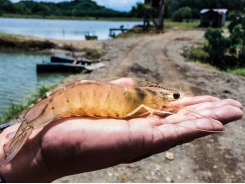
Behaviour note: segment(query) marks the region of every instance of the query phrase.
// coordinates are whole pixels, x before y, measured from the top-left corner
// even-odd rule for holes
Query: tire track
[[[148,44],[157,40],[159,38],[155,37],[152,37],[147,39],[142,42],[140,42],[129,51],[126,56],[120,64],[116,72],[116,76],[122,76],[122,75],[125,71],[129,65],[130,63],[135,62],[131,59],[136,56],[136,58],[139,53],[139,50],[142,50],[144,46]]]

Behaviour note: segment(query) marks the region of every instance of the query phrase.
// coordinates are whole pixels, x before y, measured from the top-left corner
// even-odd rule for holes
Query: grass
[[[244,76],[245,78],[245,68],[238,68],[236,69],[229,69],[228,68],[227,73],[230,73],[236,75]]]
[[[2,33],[0,33],[0,39],[8,39],[16,41],[19,41],[23,39],[21,36],[17,35]]]
[[[221,71],[220,69],[208,63],[207,62],[209,55],[208,53],[203,50],[203,48],[207,43],[207,41],[200,41],[202,42],[197,42],[193,44],[190,46],[184,48],[183,56],[189,59],[189,61],[195,62],[200,65],[204,67],[216,70]],[[236,75],[245,76],[245,68],[237,68],[235,69],[227,69],[226,73],[230,73]]]
[[[189,59],[189,61],[194,62],[197,64],[202,66],[203,67],[211,69],[220,71],[220,69],[212,65],[207,62],[209,55],[208,53],[204,51],[203,47],[207,44],[207,41],[199,41],[194,43],[190,46],[185,47],[184,50],[183,54],[182,54],[184,57]]]
[[[122,33],[115,37],[116,38],[128,38],[139,37],[146,34],[155,34],[159,32],[160,31],[156,31],[155,25],[154,27],[152,23],[147,31],[143,31],[142,29],[143,29],[142,25],[138,25],[129,30],[129,31]],[[164,27],[165,31],[168,31],[168,29],[197,29],[199,25],[199,20],[195,20],[188,22],[182,21],[184,22],[174,22],[170,20],[172,19],[164,19]]]
[[[224,26],[221,28],[226,29],[228,29],[228,25],[229,25],[231,21],[226,21]]]
[[[84,56],[89,59],[95,60],[98,59],[105,54],[105,50],[103,49],[86,49],[85,55]]]
[[[200,23],[200,21],[199,20],[195,20],[187,22],[188,21],[178,22],[174,22],[169,19],[165,19],[164,23],[165,29],[178,29],[176,28],[181,29],[194,29],[198,28],[198,27]]]
[[[57,46],[52,42],[51,42],[48,40],[41,41],[41,40],[28,39],[28,40],[23,36],[18,35],[14,35],[10,34],[0,33],[0,50],[2,49],[7,50],[5,49],[14,50],[18,50],[23,51],[21,50],[28,51],[37,51],[47,49],[55,48]]]
[[[203,50],[203,47],[208,43],[205,41],[201,41],[203,42],[197,42],[190,46],[184,48],[183,56],[189,59],[191,60],[189,61],[198,61],[203,62],[207,60],[209,56],[209,54]]]
[[[51,90],[54,87],[52,86],[47,87],[43,86],[42,86],[34,93],[31,96],[28,100],[23,100],[23,103],[21,104],[14,104],[12,103],[8,108],[6,112],[1,116],[0,120],[0,124],[7,122],[13,119],[18,117],[22,112],[28,109],[34,104],[41,98],[45,97],[47,92]]]

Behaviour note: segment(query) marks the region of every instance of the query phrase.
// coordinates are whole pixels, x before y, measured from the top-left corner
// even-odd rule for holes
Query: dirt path
[[[107,41],[99,44],[107,50],[107,54],[101,59],[107,66],[89,75],[78,75],[70,77],[66,82],[71,82],[77,79],[86,78],[94,78],[98,79],[119,76],[126,76],[138,78],[157,83],[170,88],[177,88],[181,87],[182,90],[191,92],[195,95],[213,95],[222,98],[231,98],[239,100],[243,104],[245,104],[245,78],[222,73],[209,69],[203,67],[194,63],[185,62],[181,54],[183,46],[187,45],[194,41],[197,41],[203,38],[204,31],[191,31],[174,31],[163,34],[151,36],[145,36],[141,38],[127,39],[119,39]],[[175,159],[171,161],[165,159],[165,152],[132,164],[125,165],[121,165],[98,171],[66,177],[56,180],[59,182],[244,182],[245,164],[245,139],[244,132],[245,128],[244,119],[226,126],[228,130],[226,133],[209,136],[175,148],[171,149],[170,152],[174,153]]]

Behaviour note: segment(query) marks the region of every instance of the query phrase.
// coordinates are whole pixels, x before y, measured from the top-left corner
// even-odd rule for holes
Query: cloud
[[[136,5],[137,2],[143,2],[143,0],[119,0],[121,1],[115,0],[92,0],[94,1],[99,5],[104,6],[108,8],[120,11],[130,11],[132,7],[132,6]],[[35,0],[36,1],[51,2],[55,2],[70,1],[68,0]],[[21,1],[19,0],[10,0],[15,3]]]

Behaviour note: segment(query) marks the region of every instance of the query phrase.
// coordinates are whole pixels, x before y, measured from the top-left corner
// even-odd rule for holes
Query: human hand
[[[197,97],[186,97],[177,101],[174,105],[182,107],[177,113],[161,119],[157,115],[152,118],[137,118],[128,120],[106,119],[80,118],[71,118],[58,120],[49,124],[42,129],[34,130],[29,139],[13,160],[6,166],[0,165],[0,172],[7,182],[49,182],[61,177],[68,175],[102,169],[122,163],[128,163],[133,162],[157,153],[163,152],[176,145],[191,141],[197,138],[211,134],[211,131],[222,131],[223,127],[220,123],[225,124],[240,119],[243,114],[241,110],[242,106],[239,102],[230,99],[222,100],[209,96],[201,96]],[[2,164],[4,159],[2,145],[7,142],[6,137],[7,133],[17,130],[18,125],[8,128],[0,134],[1,142],[0,161]],[[132,80],[128,79],[121,79],[114,82],[130,85],[134,84]]]

